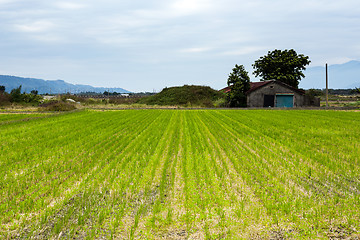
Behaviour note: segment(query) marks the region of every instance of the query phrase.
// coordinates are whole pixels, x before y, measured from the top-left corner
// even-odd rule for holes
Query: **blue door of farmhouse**
[[[293,104],[294,95],[290,94],[276,94],[276,107],[293,107],[294,102]]]

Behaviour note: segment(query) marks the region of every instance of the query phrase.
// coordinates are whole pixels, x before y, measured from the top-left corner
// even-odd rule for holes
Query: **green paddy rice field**
[[[282,111],[260,110],[141,110],[84,111],[53,115],[31,114],[0,114],[0,239],[339,239],[360,239],[360,112],[305,110]]]

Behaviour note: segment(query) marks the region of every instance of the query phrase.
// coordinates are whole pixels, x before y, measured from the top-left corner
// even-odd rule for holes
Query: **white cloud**
[[[207,52],[211,50],[211,48],[205,47],[199,47],[195,48],[191,48],[181,49],[180,52],[187,53],[198,53]]]
[[[309,0],[297,1],[275,0],[255,0],[251,1],[239,0],[153,0],[149,1],[141,0],[106,0],[102,1],[90,0],[0,0],[0,38],[0,50],[3,55],[19,57],[25,62],[31,62],[34,58],[45,56],[60,59],[56,64],[64,66],[61,71],[69,70],[65,80],[85,77],[89,84],[100,85],[97,81],[104,74],[107,80],[112,79],[111,74],[122,76],[125,70],[130,85],[136,83],[140,86],[145,86],[141,79],[150,79],[148,85],[152,88],[161,89],[165,84],[170,87],[168,77],[170,69],[181,79],[192,79],[205,78],[209,81],[226,77],[234,64],[243,64],[248,66],[261,56],[274,49],[294,48],[298,52],[309,56],[313,64],[321,64],[327,61],[331,64],[345,62],[351,59],[360,59],[360,47],[358,41],[360,37],[360,1],[350,0],[337,1],[333,0]],[[85,64],[81,70],[75,70],[65,64],[65,60],[85,59],[95,64]],[[56,66],[50,70],[43,70],[51,80],[56,75]],[[141,76],[137,73],[139,62],[148,67],[142,71]],[[98,62],[106,61],[106,66],[99,68]],[[202,69],[212,69],[212,75],[205,70],[203,75]],[[40,66],[33,72],[40,72],[44,67]],[[19,71],[26,66],[17,65]],[[7,69],[12,69],[8,63]],[[190,74],[192,68],[195,74]]]
[[[176,0],[170,5],[170,9],[174,15],[184,15],[195,14],[208,11],[212,9],[213,9],[213,5],[211,1],[205,0]]]
[[[74,10],[81,9],[86,7],[86,5],[72,2],[59,2],[55,3],[55,6],[62,9],[69,10]]]
[[[22,1],[20,0],[0,0],[0,5],[4,5],[9,3],[12,4]]]
[[[53,29],[55,26],[51,21],[47,20],[39,20],[38,21],[30,22],[32,23],[15,24],[15,27],[18,31],[30,33],[35,33],[44,32]]]
[[[132,29],[133,30],[137,28],[145,27],[157,24],[159,22],[149,17],[142,16],[139,14],[135,14],[133,15],[127,15],[113,16],[102,18],[100,19],[100,23],[104,29],[114,29],[112,30],[119,29],[124,30],[128,29]]]
[[[128,12],[127,17],[132,18],[132,21],[136,22],[140,22],[144,24],[144,25],[148,25],[148,22],[162,24],[166,24],[165,20],[174,20],[180,17],[183,17],[191,15],[195,15],[208,12],[214,9],[214,5],[211,1],[207,0],[173,0],[161,5],[155,5],[151,7],[147,8],[139,8],[132,11]]]
[[[55,43],[62,43],[66,42],[65,38],[55,34],[34,34],[36,35],[32,35],[31,38],[42,42]]]
[[[230,51],[226,51],[222,53],[222,55],[233,56],[239,56],[252,54],[266,51],[268,49],[265,47],[254,47],[248,46],[250,47],[237,48]]]

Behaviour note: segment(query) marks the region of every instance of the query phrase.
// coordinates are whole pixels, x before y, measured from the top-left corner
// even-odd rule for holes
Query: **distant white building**
[[[57,98],[57,96],[45,95],[47,96],[43,96],[43,99],[46,100],[53,100]]]

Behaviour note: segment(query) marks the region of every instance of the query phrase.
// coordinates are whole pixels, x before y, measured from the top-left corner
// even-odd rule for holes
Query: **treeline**
[[[126,96],[134,96],[138,97],[147,96],[155,95],[157,93],[152,92],[148,92],[128,93],[113,92],[104,91],[103,93],[91,92],[83,92],[75,94],[75,95],[79,95],[81,96],[85,95],[90,96],[117,96],[121,95]]]
[[[329,94],[332,95],[353,95],[360,94],[360,88],[356,88],[354,89],[329,89]],[[317,96],[324,96],[326,92],[326,90],[324,89],[308,89],[310,90],[306,90],[306,92],[308,95]]]
[[[5,86],[0,86],[0,106],[9,105],[12,103],[22,103],[34,105],[38,105],[41,101],[43,99],[39,94],[38,96],[38,91],[34,90],[29,93],[21,92],[22,85],[21,87],[21,85],[17,88],[12,89],[10,93],[5,92]]]

